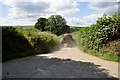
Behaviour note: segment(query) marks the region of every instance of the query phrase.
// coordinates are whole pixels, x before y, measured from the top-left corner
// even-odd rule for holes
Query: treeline
[[[97,23],[92,25],[79,30],[79,31],[73,33],[73,36],[76,41],[81,48],[82,48],[89,53],[93,54],[97,56],[101,56],[103,58],[111,60],[118,61],[118,57],[120,54],[120,14],[115,14],[111,16],[110,16],[104,14],[101,18],[97,18],[99,19],[95,22]],[[109,54],[111,55],[108,55]]]
[[[35,24],[35,28],[41,31],[48,31],[53,33],[54,34],[59,35],[70,32],[70,28],[67,24],[66,20],[60,15],[51,15],[48,19],[41,17],[39,18]]]
[[[74,27],[67,25],[67,23],[65,19],[60,15],[52,15],[48,18],[46,18],[42,17],[38,18],[37,22],[36,22],[34,27],[39,30],[42,31],[48,31],[59,36],[60,35],[67,33],[71,33],[80,29],[82,27]]]

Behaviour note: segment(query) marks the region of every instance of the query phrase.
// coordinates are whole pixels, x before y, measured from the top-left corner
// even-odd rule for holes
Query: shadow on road
[[[5,78],[112,78],[114,77],[110,76],[108,71],[104,69],[100,68],[100,65],[95,65],[94,63],[86,62],[75,61],[68,59],[49,58],[45,57],[33,56],[35,57],[30,57],[19,59],[12,61],[8,61],[10,62],[3,63],[2,67],[3,67],[2,77]]]

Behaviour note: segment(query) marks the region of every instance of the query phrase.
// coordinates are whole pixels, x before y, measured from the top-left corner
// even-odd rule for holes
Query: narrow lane
[[[59,51],[57,51],[52,53],[39,55],[33,56],[28,57],[14,60],[4,63],[3,64],[3,78],[8,78],[6,77],[13,78],[105,78],[118,77],[118,64],[117,62],[113,62],[104,60],[101,59],[85,53],[80,50],[77,48],[63,48]]]

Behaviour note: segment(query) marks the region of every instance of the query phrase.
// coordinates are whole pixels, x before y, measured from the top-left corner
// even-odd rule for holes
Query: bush
[[[118,55],[119,57],[120,55],[120,39],[118,40],[116,40],[109,43],[111,44],[106,47],[107,48],[109,49],[109,51],[114,52],[114,54]],[[116,52],[117,53],[115,53],[115,52]]]
[[[60,42],[58,37],[54,34],[52,34],[49,32],[42,32],[34,28],[24,28],[22,29],[18,28],[17,30],[25,36],[34,49],[36,53],[45,53],[53,51],[59,49],[59,42]]]
[[[27,39],[34,49],[36,53],[45,53],[53,51],[59,49],[59,42],[60,44],[59,38],[54,34],[49,33],[51,32],[42,32],[34,28],[25,28],[21,29],[20,28],[16,29],[21,33],[24,34],[24,35]]]
[[[97,50],[97,51],[101,48],[105,46],[109,45],[109,42],[115,40],[119,39],[120,37],[120,33],[119,28],[120,30],[119,23],[116,23],[118,19],[117,18],[116,20],[117,16],[115,18],[115,15],[114,15],[110,17],[106,15],[102,15],[104,16],[100,18],[97,20],[97,23],[92,25],[79,30],[80,31],[78,31],[74,33],[73,32],[73,37],[75,38],[79,45],[85,46],[84,47],[92,50],[93,49]]]
[[[35,34],[30,37],[29,36],[29,40],[31,44],[34,48],[37,54],[38,53],[46,53],[59,49],[59,40],[57,36],[53,34],[52,34],[49,32],[40,32],[36,34]]]
[[[117,40],[120,39],[120,14],[115,14],[112,16],[103,15],[103,17],[99,18],[98,19],[96,23],[96,24],[91,25],[87,27],[80,29],[80,30],[73,33],[72,32],[73,37],[76,41],[78,45],[86,50],[93,50],[93,51],[97,53],[95,54],[100,54],[102,55],[103,53],[108,54],[116,54],[117,52],[117,55],[120,54],[120,51],[118,49],[119,46],[112,48],[110,48],[113,50],[111,53],[111,50],[108,49],[108,47],[110,47],[113,45],[109,45],[111,44],[109,43]],[[117,45],[119,44],[118,42]],[[115,51],[114,53],[113,51],[114,51]],[[106,48],[107,46],[107,49]]]
[[[31,55],[35,54],[34,53],[33,47],[32,47],[28,41],[22,34],[15,30],[17,29],[13,27],[4,27],[6,26],[2,27],[2,57],[3,61],[8,61],[6,60],[14,59],[20,57]]]
[[[45,53],[53,51],[59,49],[59,40],[57,36],[53,34],[52,34],[49,32],[41,32],[38,30],[34,28],[23,28],[7,27],[3,26],[5,27],[2,27],[2,45],[3,49],[2,47],[3,53],[2,51],[3,55],[2,56],[3,62],[9,60],[22,57],[33,55],[35,55],[35,53]]]

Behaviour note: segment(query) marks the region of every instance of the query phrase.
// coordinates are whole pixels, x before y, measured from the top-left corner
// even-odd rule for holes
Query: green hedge
[[[59,49],[59,40],[57,36],[53,34],[52,34],[49,32],[41,32],[38,30],[34,28],[20,28],[12,27],[6,26],[8,27],[3,26],[5,27],[2,27],[2,48],[3,46],[2,51],[3,49],[2,54],[3,54],[2,57],[3,62],[6,61],[17,58],[33,55],[35,55],[35,53],[40,53],[38,54],[45,53],[46,53]]]
[[[27,39],[34,49],[36,53],[45,53],[53,51],[59,49],[59,43],[60,43],[59,39],[56,35],[49,32],[42,32],[34,28],[26,28],[20,29],[19,27],[18,31],[22,33],[23,35],[24,33],[24,35]]]
[[[80,29],[80,30],[73,33],[72,32],[73,37],[76,41],[79,46],[88,51],[90,50],[95,53],[97,54],[101,54],[100,55],[105,53],[112,54],[113,54],[113,55],[117,53],[117,55],[120,55],[120,52],[118,52],[106,50],[106,47],[110,46],[110,44],[112,41],[120,39],[120,14],[116,15],[118,14],[115,14],[111,16],[103,15],[103,17],[99,18],[98,19],[96,22],[97,23],[90,26]]]
[[[37,54],[38,53],[46,53],[59,49],[59,40],[57,36],[48,32],[39,32],[39,33],[29,38],[29,40],[31,44],[34,48]]]
[[[14,59],[20,57],[31,55],[35,54],[34,53],[34,50],[30,43],[28,41],[25,37],[26,36],[24,36],[20,33],[17,31],[16,32],[16,28],[12,27],[4,27],[6,26],[2,27],[2,60],[3,62],[9,60]]]

